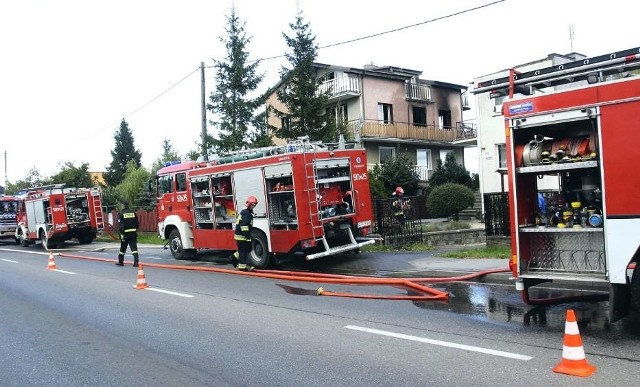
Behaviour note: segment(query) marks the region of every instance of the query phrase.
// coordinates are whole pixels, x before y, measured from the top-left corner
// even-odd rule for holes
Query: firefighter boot
[[[237,267],[235,268],[239,271],[245,271],[249,272],[254,270],[254,267],[243,263],[238,263]]]
[[[239,261],[238,262],[239,257],[239,253],[237,251],[233,253],[230,258],[231,259],[231,263],[235,269],[238,265]]]
[[[139,265],[139,258],[138,254],[135,254],[134,257],[133,267],[138,267]]]

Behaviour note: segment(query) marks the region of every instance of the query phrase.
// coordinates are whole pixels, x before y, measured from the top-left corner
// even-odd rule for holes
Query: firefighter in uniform
[[[134,258],[133,266],[138,268],[139,261],[139,257],[137,249],[137,229],[139,225],[138,219],[136,213],[128,207],[128,201],[122,200],[123,208],[120,212],[119,217],[119,229],[121,244],[116,265],[123,266],[124,262],[124,257],[127,247],[130,246],[132,254]]]
[[[250,232],[253,222],[253,210],[258,203],[257,198],[253,196],[249,196],[246,201],[245,206],[239,214],[237,219],[234,238],[237,244],[238,261],[237,270],[244,271],[249,271],[253,270],[253,267],[248,265],[248,257],[252,249],[252,240]]]
[[[404,227],[406,219],[405,211],[408,209],[408,201],[404,199],[404,191],[402,187],[398,186],[395,190],[393,194],[394,199],[392,203],[393,211],[394,216],[400,226]]]

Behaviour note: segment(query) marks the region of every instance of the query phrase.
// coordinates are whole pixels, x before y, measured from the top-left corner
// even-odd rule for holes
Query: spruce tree
[[[163,141],[162,146],[163,151],[160,157],[153,162],[151,170],[151,175],[155,175],[157,171],[163,167],[165,162],[172,161],[180,161],[181,158],[178,152],[174,150],[173,146],[169,140],[166,137]]]
[[[264,138],[265,126],[260,114],[254,115],[256,110],[264,103],[263,97],[250,98],[249,94],[256,90],[265,75],[256,73],[260,61],[249,62],[248,57],[247,46],[252,39],[245,34],[245,23],[241,22],[233,6],[230,15],[227,16],[226,37],[220,37],[220,41],[225,45],[227,57],[222,60],[214,60],[214,64],[216,76],[216,88],[210,97],[211,104],[206,105],[208,109],[218,117],[218,121],[209,121],[218,130],[217,138],[207,135],[207,140],[216,152],[224,152],[250,146],[257,139],[270,146],[270,138]]]
[[[133,136],[127,122],[123,118],[120,125],[120,126],[114,135],[115,144],[114,148],[111,152],[112,160],[104,176],[106,184],[110,186],[115,186],[121,183],[127,170],[128,161],[134,161],[137,168],[141,166],[141,152],[135,148]]]
[[[326,107],[329,93],[317,94],[317,82],[313,64],[317,56],[318,47],[315,41],[315,37],[310,30],[309,24],[305,22],[300,11],[297,15],[294,23],[289,24],[292,31],[292,36],[283,33],[285,40],[291,51],[284,55],[293,68],[289,69],[282,67],[280,73],[283,83],[282,87],[277,91],[277,98],[286,106],[287,111],[275,110],[275,115],[285,122],[283,127],[275,129],[276,135],[281,138],[294,139],[307,134],[312,141],[337,142],[337,131],[331,120],[327,118]]]

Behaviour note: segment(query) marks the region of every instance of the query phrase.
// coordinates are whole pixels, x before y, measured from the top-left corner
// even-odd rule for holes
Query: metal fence
[[[510,236],[510,225],[509,210],[508,193],[486,193],[484,196],[484,203],[485,211],[484,215],[486,236]]]
[[[378,234],[382,238],[383,244],[392,246],[395,248],[400,248],[407,245],[417,243],[423,243],[422,220],[426,215],[426,207],[424,204],[425,197],[405,197],[404,199],[408,202],[408,206],[404,213],[404,217],[396,217],[394,214],[395,211],[392,204],[395,199],[373,199],[374,233]]]

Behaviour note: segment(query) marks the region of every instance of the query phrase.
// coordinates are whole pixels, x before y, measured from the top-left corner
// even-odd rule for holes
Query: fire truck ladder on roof
[[[289,142],[285,145],[246,149],[237,150],[225,152],[223,154],[215,156],[211,161],[212,164],[226,164],[234,162],[265,157],[287,153],[312,151],[327,148],[320,142],[310,142],[308,136],[303,136]]]
[[[472,92],[476,94],[491,92],[491,98],[508,95],[512,97],[515,92],[530,96],[535,90],[580,81],[586,81],[593,83],[604,81],[607,76],[617,74],[623,76],[628,76],[627,72],[640,69],[640,47],[575,61],[540,69],[519,73],[511,68],[509,76],[497,78],[492,80],[480,82]]]

